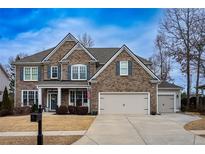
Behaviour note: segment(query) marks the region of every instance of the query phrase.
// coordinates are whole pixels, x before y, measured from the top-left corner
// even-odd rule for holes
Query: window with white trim
[[[38,81],[38,67],[24,67],[24,81]]]
[[[78,64],[76,65],[72,65],[71,68],[71,79],[74,80],[86,80],[87,78],[87,66],[82,64]]]
[[[82,90],[71,90],[70,93],[70,102],[69,100],[70,104],[70,105],[81,106],[87,106],[88,99],[87,95],[87,91],[85,90],[80,91]]]
[[[58,66],[51,66],[51,79],[57,79],[58,77]]]
[[[128,75],[128,61],[120,61],[120,75],[123,76]]]
[[[36,90],[22,90],[22,100],[23,106],[32,106],[34,104],[38,104],[38,91]]]

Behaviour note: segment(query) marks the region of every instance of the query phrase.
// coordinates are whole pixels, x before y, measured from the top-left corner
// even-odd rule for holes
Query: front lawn
[[[95,118],[94,116],[88,116],[90,115],[85,116],[73,115],[52,115],[44,114],[43,117],[43,131],[72,131],[87,130]],[[16,116],[0,117],[0,132],[6,132],[10,131],[14,132],[18,131],[22,132],[23,131],[37,131],[37,123],[33,122],[30,122],[30,116],[26,115],[28,116]]]
[[[187,130],[205,130],[205,118],[200,119],[195,121],[190,122],[183,127]]]
[[[35,136],[28,136],[24,137],[0,137],[0,145],[35,145],[37,144],[37,140]],[[71,144],[79,139],[82,136],[44,136],[44,145],[67,145]]]

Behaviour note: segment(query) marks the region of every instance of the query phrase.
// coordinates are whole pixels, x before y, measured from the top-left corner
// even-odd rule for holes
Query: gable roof
[[[164,89],[162,88],[168,89],[166,88],[173,89],[181,89],[183,88],[179,86],[174,84],[175,83],[170,83],[166,81],[161,81],[158,86],[158,88]]]
[[[97,59],[83,46],[79,41],[71,50],[67,52],[67,53],[60,61],[61,63],[64,59],[65,61],[69,56],[70,55],[77,49],[83,49],[83,51],[85,51],[93,60],[97,61]]]
[[[9,75],[8,74],[5,70],[1,64],[0,63],[0,68],[6,77],[9,79]]]
[[[88,81],[90,81],[96,78],[109,64],[123,51],[127,51],[128,54],[143,67],[145,71],[155,79],[159,81],[161,80],[146,66],[133,52],[125,45],[123,45],[112,57],[108,60],[104,66],[102,66],[102,68],[93,75],[93,77]]]
[[[48,49],[37,53],[23,58],[17,61],[16,62],[16,63],[23,62],[40,62],[52,51],[55,47]]]
[[[92,55],[97,59],[99,63],[104,64],[121,48],[86,48],[91,54]],[[48,49],[37,53],[23,58],[15,62],[15,63],[19,64],[17,63],[39,63],[43,61],[47,55],[49,55],[50,51],[51,53],[52,51],[55,47]],[[149,61],[137,55],[134,56],[136,56],[146,65],[150,65],[153,64]]]
[[[62,44],[66,41],[75,41],[77,44],[78,40],[70,33],[68,33],[60,42],[46,57],[42,60],[43,62],[48,60],[57,50],[58,49],[59,49]]]
[[[121,49],[119,48],[87,48],[90,53],[100,62],[98,63],[104,64],[117,52],[119,52],[117,51]],[[139,56],[135,55],[136,56],[145,64],[147,65],[151,65],[152,63],[149,61]]]

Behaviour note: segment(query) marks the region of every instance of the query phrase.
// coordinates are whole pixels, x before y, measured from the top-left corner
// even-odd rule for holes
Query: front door
[[[57,94],[53,93],[51,93],[50,96],[49,104],[50,108],[48,108],[52,111],[55,111],[57,106]]]

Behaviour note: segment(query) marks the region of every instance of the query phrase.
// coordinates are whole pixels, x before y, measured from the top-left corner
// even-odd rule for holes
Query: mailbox
[[[40,113],[31,113],[31,122],[37,122],[42,119],[42,114]]]

